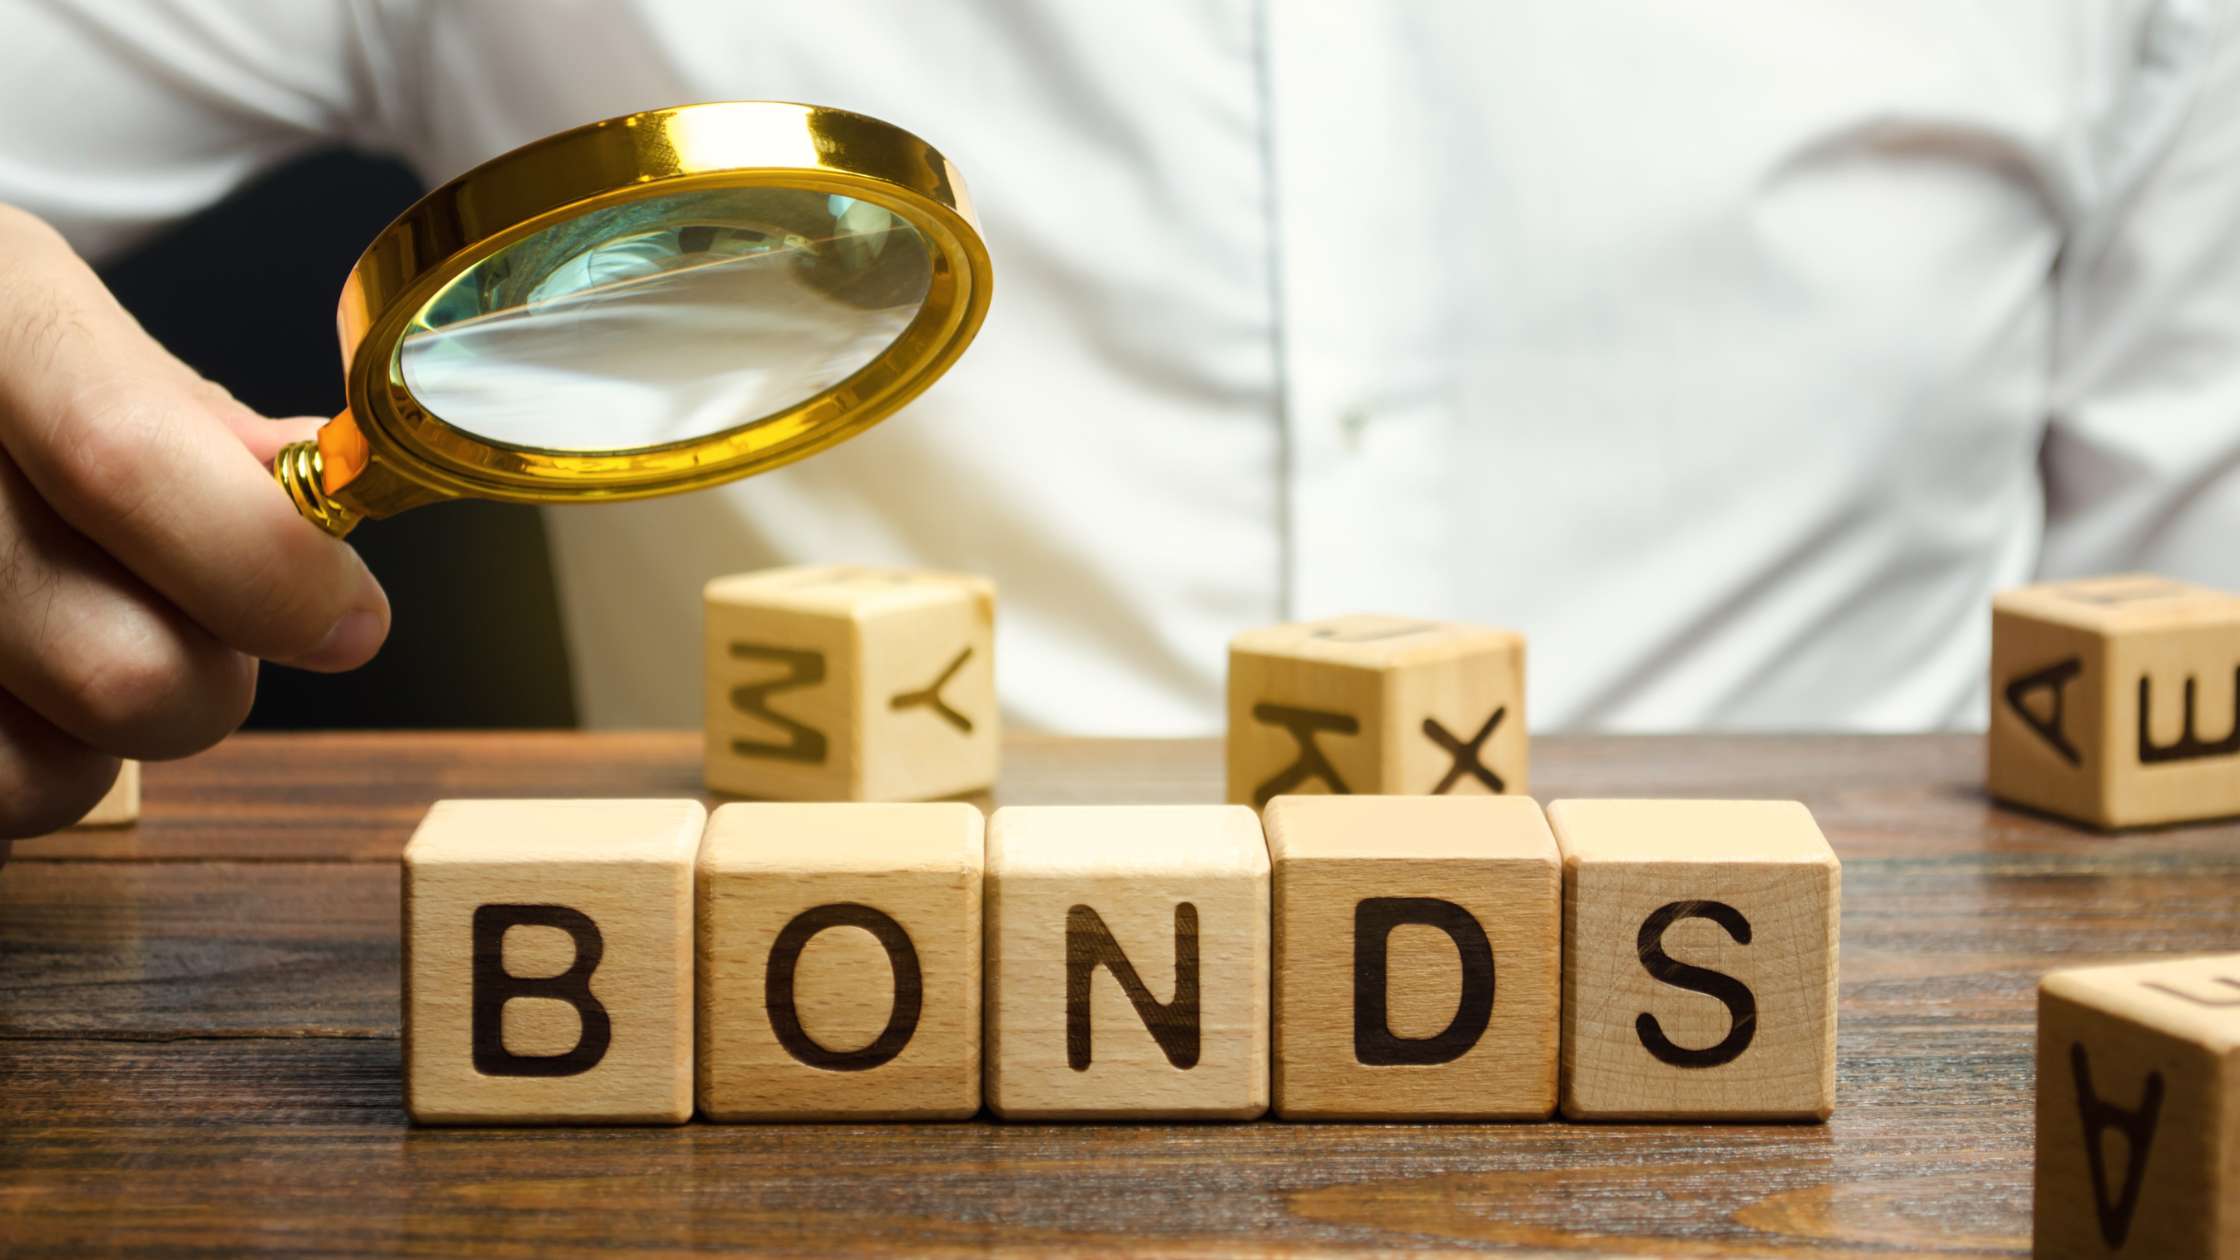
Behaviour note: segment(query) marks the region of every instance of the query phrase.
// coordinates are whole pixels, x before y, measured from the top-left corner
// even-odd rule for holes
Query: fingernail
[[[375,612],[360,610],[348,613],[333,626],[317,647],[302,657],[290,663],[299,668],[324,672],[336,672],[357,667],[372,657],[385,637],[384,620]]]

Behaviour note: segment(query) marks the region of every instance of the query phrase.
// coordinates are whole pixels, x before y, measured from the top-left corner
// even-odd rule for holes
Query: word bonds
[[[1562,801],[1485,797],[1290,796],[1273,799],[1263,818],[1244,806],[1008,807],[987,818],[965,803],[732,803],[713,813],[683,801],[450,801],[433,806],[403,857],[407,1106],[421,1123],[599,1123],[966,1118],[985,1107],[1003,1119],[1375,1119],[1825,1119],[1832,1107],[1840,866],[1805,808],[1782,802]]]

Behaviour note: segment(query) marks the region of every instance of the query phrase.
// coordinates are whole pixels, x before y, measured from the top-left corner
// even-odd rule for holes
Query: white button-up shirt
[[[995,305],[977,345],[932,392],[867,437],[775,474],[671,501],[550,511],[581,708],[595,724],[695,724],[701,584],[711,576],[794,560],[879,562],[977,570],[999,581],[1001,689],[1015,722],[1093,733],[1214,730],[1228,637],[1252,624],[1361,608],[1474,620],[1527,631],[1534,725],[1914,728],[1980,716],[1991,591],[2036,576],[2143,566],[2240,586],[2240,66],[2229,8],[2206,0],[1781,0],[1691,5],[1562,0],[1479,2],[824,0],[818,4],[7,0],[0,65],[0,196],[48,218],[96,256],[203,205],[292,150],[335,137],[402,154],[434,181],[550,131],[637,109],[720,97],[810,100],[883,117],[928,138],[966,172],[996,261]]]

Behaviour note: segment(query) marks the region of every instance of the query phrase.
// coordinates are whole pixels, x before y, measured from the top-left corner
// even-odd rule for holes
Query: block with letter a
[[[705,587],[705,776],[708,787],[735,795],[787,800],[886,801],[934,799],[990,787],[997,775],[1001,738],[994,677],[994,587],[983,578],[927,571],[855,566],[811,566],[768,570],[717,579]]]
[[[2004,592],[1994,600],[1988,763],[1988,790],[2002,799],[2109,829],[2240,815],[2240,596],[2142,573],[2040,584]]]
[[[1135,807],[1006,807],[989,820],[985,952],[985,1095],[992,1110],[1005,1119],[1249,1119],[1266,1111],[1269,1067],[1269,862],[1259,820],[1250,809],[1231,806],[1143,806]]]
[[[692,1112],[693,865],[707,815],[699,802],[606,800],[437,802],[406,847],[403,862],[404,1032],[407,1109],[421,1123],[682,1123]]]
[[[2137,1257],[2158,1260],[2240,1260],[2240,953],[2058,971],[2045,977],[2039,988],[2034,1253],[2040,1257]]]
[[[983,815],[970,803],[728,804],[715,811],[700,855],[698,889],[698,1097],[703,1114],[713,1120],[963,1119],[978,1112],[981,1096],[981,1036]]]
[[[1807,809],[1795,802],[1569,800],[1552,803],[1547,813],[1564,861],[1565,931],[1562,1112],[1579,1120],[1821,1120],[1833,1111],[1840,865]]]
[[[1262,808],[1276,796],[1298,794],[1524,794],[1528,786],[1523,637],[1510,631],[1414,618],[1357,614],[1251,630],[1232,640],[1228,676],[1227,757],[1228,799]]]
[[[1556,1108],[1560,949],[1561,878],[1557,847],[1539,806],[1527,797],[1286,796],[1274,800],[1264,813],[1274,875],[1274,1108],[1288,1119],[1546,1119]]]

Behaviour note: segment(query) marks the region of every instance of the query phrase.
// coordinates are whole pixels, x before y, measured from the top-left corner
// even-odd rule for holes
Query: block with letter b
[[[907,804],[729,804],[715,811],[699,858],[698,1095],[702,1112],[714,1120],[963,1119],[980,1109],[983,816],[972,804],[942,802]]]
[[[1362,614],[1245,631],[1232,641],[1229,660],[1227,747],[1228,799],[1262,808],[1276,796],[1307,793],[1416,794],[1526,793],[1528,784],[1523,637],[1513,632],[1446,622]]]
[[[772,569],[718,579],[706,586],[706,782],[711,789],[746,796],[790,800],[891,801],[947,797],[987,788],[997,777],[1001,729],[994,680],[994,588],[986,579],[925,571],[844,566]]]
[[[1005,1119],[1249,1119],[1265,1111],[1268,1097],[1269,860],[1258,819],[1249,809],[1231,806],[1142,806],[1134,807],[1006,807],[989,820],[985,956],[985,1094],[990,1107]]]
[[[1841,866],[1805,806],[1794,802],[1566,800],[1549,805],[1548,817],[1563,857],[1565,909],[1562,1112],[1579,1120],[1822,1120],[1833,1110]]]
[[[2240,596],[2150,575],[2136,574],[2040,584],[2004,592],[1994,599],[1988,766],[1989,791],[2004,800],[2109,828],[2158,824],[2240,814]]]
[[[2045,976],[2039,990],[2034,1254],[2043,1257],[2152,1257],[2156,1260],[2240,1260],[2240,953],[2061,971]]]
[[[1288,796],[1274,800],[1264,814],[1274,876],[1274,1107],[1284,1117],[1335,1119],[1545,1119],[1556,1107],[1560,955],[1561,879],[1557,847],[1539,805],[1525,797],[1380,797]]]
[[[403,853],[404,1025],[407,1107],[422,1123],[682,1123],[692,1110],[693,865],[707,814],[698,802],[605,800],[439,802],[432,807]]]

